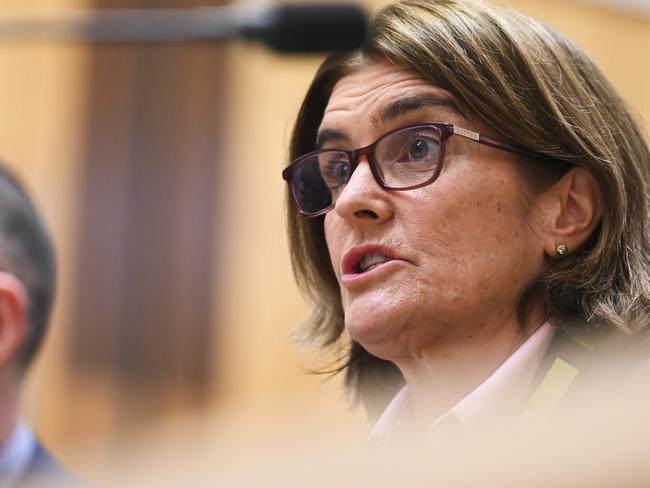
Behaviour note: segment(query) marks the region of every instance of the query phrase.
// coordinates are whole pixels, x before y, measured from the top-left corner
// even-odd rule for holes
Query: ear
[[[591,235],[601,220],[602,212],[602,196],[596,180],[590,172],[583,168],[575,167],[568,172],[557,182],[543,194],[546,222],[545,251],[551,257],[561,257],[558,253],[558,247],[564,244],[569,254],[580,248]]]
[[[0,367],[3,367],[10,363],[22,346],[27,330],[27,314],[28,300],[26,290],[22,282],[13,275],[5,272],[0,272]]]

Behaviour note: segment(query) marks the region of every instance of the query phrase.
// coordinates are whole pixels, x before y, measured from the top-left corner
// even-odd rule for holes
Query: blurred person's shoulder
[[[80,480],[76,478],[65,468],[61,464],[37,439],[30,460],[23,473],[16,484],[16,488],[41,487],[39,486],[52,487],[62,487],[81,488],[85,486]]]

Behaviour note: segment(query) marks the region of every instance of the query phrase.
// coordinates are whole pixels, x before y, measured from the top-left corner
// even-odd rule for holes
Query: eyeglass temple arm
[[[527,150],[498,140],[464,128],[453,126],[453,134],[461,136],[492,147],[536,159],[558,159],[551,156],[541,153]]]

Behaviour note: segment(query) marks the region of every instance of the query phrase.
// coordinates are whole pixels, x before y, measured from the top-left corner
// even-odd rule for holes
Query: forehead
[[[380,129],[392,121],[413,112],[428,110],[429,114],[435,109],[440,115],[435,121],[449,121],[446,116],[462,116],[459,105],[450,93],[433,85],[418,74],[410,70],[397,67],[387,62],[374,62],[342,78],[335,86],[325,110],[320,129],[348,130],[352,128],[369,128]]]
[[[350,108],[350,104],[361,105],[371,105],[386,99],[408,94],[415,89],[433,89],[434,87],[414,72],[401,69],[387,63],[373,63],[344,77],[335,85],[326,110],[325,115],[343,111]]]

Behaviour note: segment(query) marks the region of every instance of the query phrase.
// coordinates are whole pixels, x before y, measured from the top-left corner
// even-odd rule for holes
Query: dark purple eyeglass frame
[[[482,144],[535,159],[557,159],[542,153],[527,150],[476,132],[446,123],[428,122],[402,127],[391,131],[384,134],[371,144],[354,150],[345,150],[333,148],[315,150],[299,157],[282,171],[282,177],[288,184],[292,195],[295,207],[300,214],[307,217],[316,217],[324,214],[334,208],[336,201],[326,208],[315,212],[306,212],[301,208],[293,187],[291,183],[295,172],[305,161],[318,154],[331,151],[347,154],[351,161],[350,176],[355,171],[362,156],[366,156],[372,174],[376,182],[384,189],[395,191],[404,191],[423,187],[431,184],[437,179],[442,169],[445,156],[446,142],[452,135],[458,135]],[[375,158],[375,146],[386,137],[403,130],[421,129],[435,129],[440,137],[440,150],[434,173],[425,182],[405,187],[393,187],[384,181],[383,176]]]

